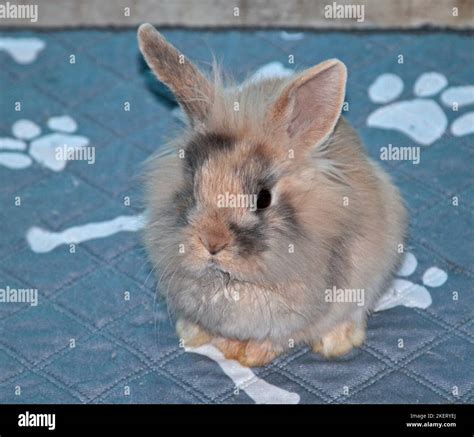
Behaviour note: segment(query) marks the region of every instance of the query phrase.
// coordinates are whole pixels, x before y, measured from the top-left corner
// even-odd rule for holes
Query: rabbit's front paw
[[[176,330],[178,335],[183,342],[185,347],[198,347],[211,342],[212,338],[207,332],[197,325],[184,319],[179,319],[176,324]]]
[[[334,329],[317,341],[313,343],[312,348],[314,352],[320,353],[327,358],[332,358],[341,356],[347,354],[354,347],[361,346],[365,339],[365,326],[357,325],[353,322],[345,322],[333,328]]]
[[[241,341],[221,338],[216,340],[215,344],[221,351],[227,359],[232,359],[237,361],[242,365],[248,367],[258,367],[263,366],[269,363],[279,355],[281,354],[283,350],[268,341],[258,342],[252,340],[246,341]]]

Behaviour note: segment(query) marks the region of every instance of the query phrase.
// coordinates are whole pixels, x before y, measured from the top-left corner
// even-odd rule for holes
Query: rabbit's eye
[[[271,195],[270,191],[266,189],[262,189],[258,194],[257,199],[257,209],[260,210],[267,208],[271,203]]]

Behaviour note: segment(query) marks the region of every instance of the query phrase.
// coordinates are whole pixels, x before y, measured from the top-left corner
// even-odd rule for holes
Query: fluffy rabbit
[[[149,24],[143,24],[138,33],[140,48],[150,68],[173,92],[189,119],[189,126],[171,145],[172,152],[151,157],[145,176],[149,222],[144,235],[147,248],[169,306],[177,317],[177,331],[187,346],[196,346],[209,342],[217,346],[226,356],[248,366],[262,366],[296,344],[303,343],[327,357],[339,356],[364,343],[367,316],[398,266],[406,227],[406,212],[398,191],[383,170],[367,156],[356,133],[341,115],[347,74],[345,65],[337,59],[331,59],[291,77],[247,81],[239,86],[224,86],[218,72],[210,80]],[[242,194],[257,200],[255,207],[244,206],[224,207],[219,202],[224,196],[235,199]],[[355,302],[353,290],[359,291]]]

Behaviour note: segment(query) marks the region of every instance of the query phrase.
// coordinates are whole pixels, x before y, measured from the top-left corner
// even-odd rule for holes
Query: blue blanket
[[[141,203],[140,169],[143,161],[172,137],[181,122],[167,96],[151,90],[138,54],[135,31],[80,30],[47,32],[3,31],[0,37],[0,224],[0,403],[241,403],[264,402],[339,403],[472,403],[474,394],[473,210],[474,206],[473,152],[474,64],[471,35],[451,33],[368,33],[249,31],[164,31],[165,35],[189,57],[206,65],[213,52],[239,80],[261,67],[266,74],[284,74],[336,56],[347,64],[349,75],[345,114],[361,135],[369,152],[391,175],[405,197],[412,218],[405,262],[396,282],[369,322],[367,343],[344,357],[330,362],[301,346],[263,368],[250,370],[225,360],[213,349],[187,350],[181,348],[165,304],[154,296],[156,283],[139,238]],[[419,150],[419,163],[412,155],[398,160],[391,152],[383,158],[381,149],[389,145]],[[66,143],[70,159],[58,159],[51,154]],[[95,156],[78,153],[86,146]],[[77,242],[77,234],[90,236]]]

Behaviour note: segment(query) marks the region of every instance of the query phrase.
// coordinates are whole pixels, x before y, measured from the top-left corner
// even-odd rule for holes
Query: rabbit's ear
[[[166,84],[172,91],[192,122],[200,122],[204,121],[208,112],[209,105],[213,98],[213,86],[205,76],[183,55],[173,46],[150,24],[142,24],[138,30],[138,37],[140,49],[147,63],[159,80]]]
[[[283,126],[289,138],[299,144],[309,147],[314,147],[327,139],[332,132],[339,118],[344,100],[347,71],[345,65],[337,59],[331,59],[304,71],[286,86],[272,107],[269,113],[269,123],[274,126]]]

